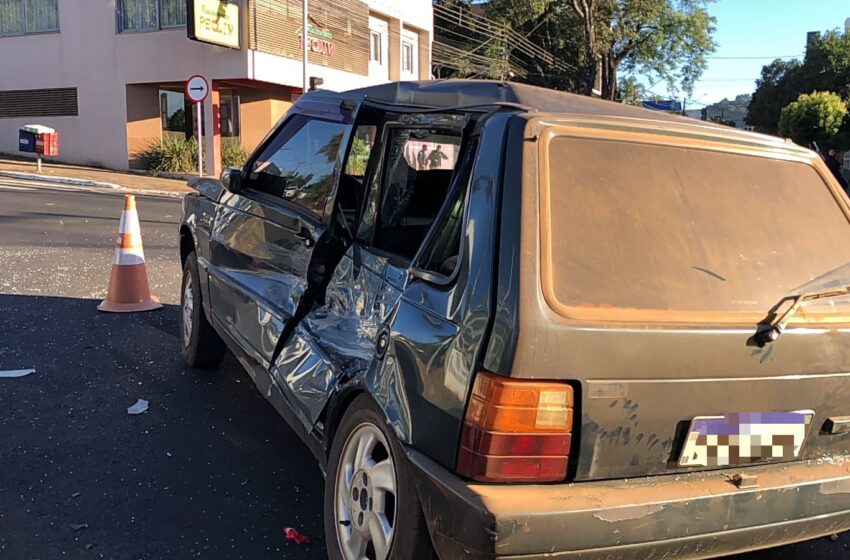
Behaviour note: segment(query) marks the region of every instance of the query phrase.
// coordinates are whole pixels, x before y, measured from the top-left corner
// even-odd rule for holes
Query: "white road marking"
[[[41,190],[45,191],[64,192],[81,192],[111,194],[122,196],[126,193],[132,193],[138,196],[146,196],[160,198],[181,198],[186,193],[180,192],[163,191],[151,189],[134,189],[130,188],[110,189],[94,186],[73,185],[56,183],[50,183],[24,179],[16,179],[4,177],[0,177],[0,192],[27,191]]]
[[[17,378],[26,376],[36,372],[36,369],[23,369],[19,370],[10,370],[0,371],[0,378]]]

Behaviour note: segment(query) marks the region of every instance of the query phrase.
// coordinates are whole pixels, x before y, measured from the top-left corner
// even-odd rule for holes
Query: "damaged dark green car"
[[[229,348],[269,401],[308,445],[325,474],[324,520],[328,553],[333,559],[484,558],[709,558],[832,534],[850,529],[850,266],[850,203],[817,155],[779,139],[622,105],[515,84],[481,81],[440,81],[390,84],[342,93],[316,92],[302,96],[241,169],[227,169],[220,179],[194,179],[181,224],[183,356],[192,367],[216,367]]]

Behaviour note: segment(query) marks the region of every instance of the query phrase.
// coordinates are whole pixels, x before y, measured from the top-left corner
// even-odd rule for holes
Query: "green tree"
[[[761,76],[756,82],[757,86],[749,105],[746,120],[747,124],[754,127],[757,131],[772,134],[777,134],[780,114],[783,107],[798,97],[801,92],[797,88],[802,87],[801,62],[795,59],[787,61],[777,59],[762,68]]]
[[[848,107],[846,102],[837,94],[830,92],[815,92],[811,94],[801,94],[799,98],[782,109],[779,122],[779,131],[784,136],[789,137],[797,143],[803,145],[810,145],[815,141],[822,147],[831,144],[834,136],[838,133],[848,114]]]
[[[488,12],[501,17],[515,26],[537,28],[538,24],[554,21],[569,22],[571,26],[563,30],[565,36],[574,38],[565,50],[571,51],[571,55],[561,57],[576,62],[580,92],[590,94],[598,86],[604,99],[617,99],[618,72],[655,75],[665,81],[671,90],[678,86],[688,95],[692,94],[694,83],[706,68],[706,56],[717,48],[712,37],[715,22],[704,7],[713,0],[491,0]],[[537,43],[540,36],[532,34],[531,39]]]
[[[850,95],[850,34],[828,31],[811,39],[807,46],[804,61],[794,60],[786,61],[776,60],[764,66],[750,105],[747,123],[759,131],[774,134],[779,133],[779,121],[782,108],[797,99],[800,94],[822,91],[833,91],[846,98]],[[839,135],[848,139],[842,142],[845,146],[850,140],[850,124],[846,124]]]
[[[620,83],[617,89],[618,95],[618,99],[622,102],[631,105],[640,105],[646,98],[646,91],[644,86],[634,77],[630,76],[620,80]]]

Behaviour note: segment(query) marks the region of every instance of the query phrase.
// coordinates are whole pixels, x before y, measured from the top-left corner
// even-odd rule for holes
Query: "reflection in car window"
[[[294,120],[285,125],[278,137],[274,139],[253,164],[250,176],[250,187],[289,200],[322,216],[326,196],[332,187],[339,160],[339,149],[347,125],[297,116]]]
[[[375,140],[376,132],[376,126],[372,125],[365,125],[356,127],[353,135],[351,147],[346,166],[345,173],[353,177],[362,178],[365,176],[368,162]]]

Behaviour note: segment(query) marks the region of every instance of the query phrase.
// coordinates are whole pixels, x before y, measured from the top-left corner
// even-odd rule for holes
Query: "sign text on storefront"
[[[225,0],[191,0],[187,1],[188,11],[187,24],[189,38],[195,40],[237,49],[241,46],[240,10],[238,2]]]

